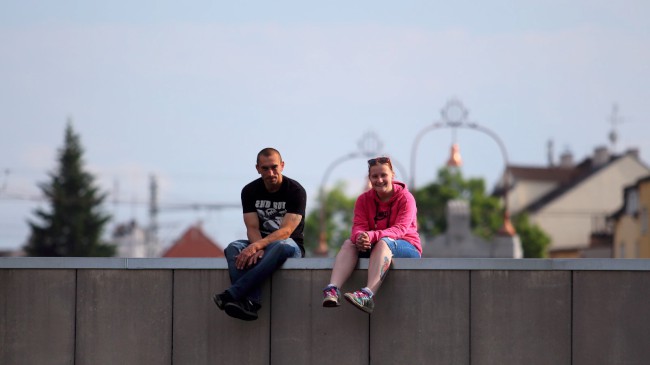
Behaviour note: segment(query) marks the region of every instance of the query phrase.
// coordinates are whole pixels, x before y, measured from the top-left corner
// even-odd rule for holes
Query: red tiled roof
[[[563,186],[570,183],[578,178],[588,172],[583,163],[569,168],[556,166],[552,167],[527,166],[523,165],[508,165],[508,172],[511,177],[510,185],[516,182],[521,181],[552,182],[556,183],[559,186]],[[492,195],[500,196],[504,193],[502,185],[496,187]]]
[[[550,181],[554,181],[560,184],[566,184],[587,173],[592,169],[584,162],[571,168],[557,167],[543,167],[523,166],[511,165],[508,167],[509,171],[516,180]]]
[[[164,253],[162,257],[224,257],[224,253],[222,249],[203,232],[200,226],[192,226]]]
[[[581,163],[572,168],[572,173],[569,177],[568,175],[569,181],[558,180],[560,186],[528,205],[524,210],[530,212],[534,212],[540,209],[547,204],[580,184],[599,171],[626,155],[614,155],[609,158],[607,163],[597,166],[593,166],[593,158],[585,158]]]
[[[509,166],[509,171],[516,180],[523,180],[546,181],[566,182],[570,180],[574,172],[574,169],[558,168],[532,167],[516,166]]]

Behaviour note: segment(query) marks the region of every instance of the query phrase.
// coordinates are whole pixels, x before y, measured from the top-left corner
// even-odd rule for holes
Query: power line
[[[218,210],[225,209],[240,208],[242,204],[236,203],[227,203],[211,202],[203,203],[199,202],[181,203],[166,203],[158,203],[158,208],[162,210]],[[44,203],[49,201],[48,199],[42,196],[15,194],[0,194],[0,200],[9,201],[36,202]],[[148,206],[149,202],[141,200],[140,201],[136,200],[111,200],[110,204],[123,205],[131,205]]]

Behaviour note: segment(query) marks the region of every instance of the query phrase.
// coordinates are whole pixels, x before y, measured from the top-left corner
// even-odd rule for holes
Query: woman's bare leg
[[[384,240],[380,240],[374,246],[369,259],[368,276],[367,286],[373,293],[377,292],[390,267],[392,256],[392,252]]]
[[[351,275],[358,261],[358,252],[356,246],[348,239],[343,244],[339,252],[336,257],[331,276],[330,283],[340,288]]]

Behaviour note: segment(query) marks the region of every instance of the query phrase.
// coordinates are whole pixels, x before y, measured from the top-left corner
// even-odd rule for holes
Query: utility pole
[[[158,248],[158,225],[157,216],[159,211],[158,202],[158,185],[156,176],[152,174],[150,177],[150,182],[149,189],[150,187],[149,206],[149,226],[147,230],[146,241],[147,257],[153,257],[157,254]]]

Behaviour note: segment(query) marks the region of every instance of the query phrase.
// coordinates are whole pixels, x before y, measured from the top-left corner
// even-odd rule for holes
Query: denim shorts
[[[407,241],[402,239],[396,240],[388,237],[384,237],[380,239],[385,241],[391,251],[393,255],[393,258],[420,258],[421,256],[417,248]],[[359,255],[360,258],[369,258],[371,250],[364,252],[360,252]]]

